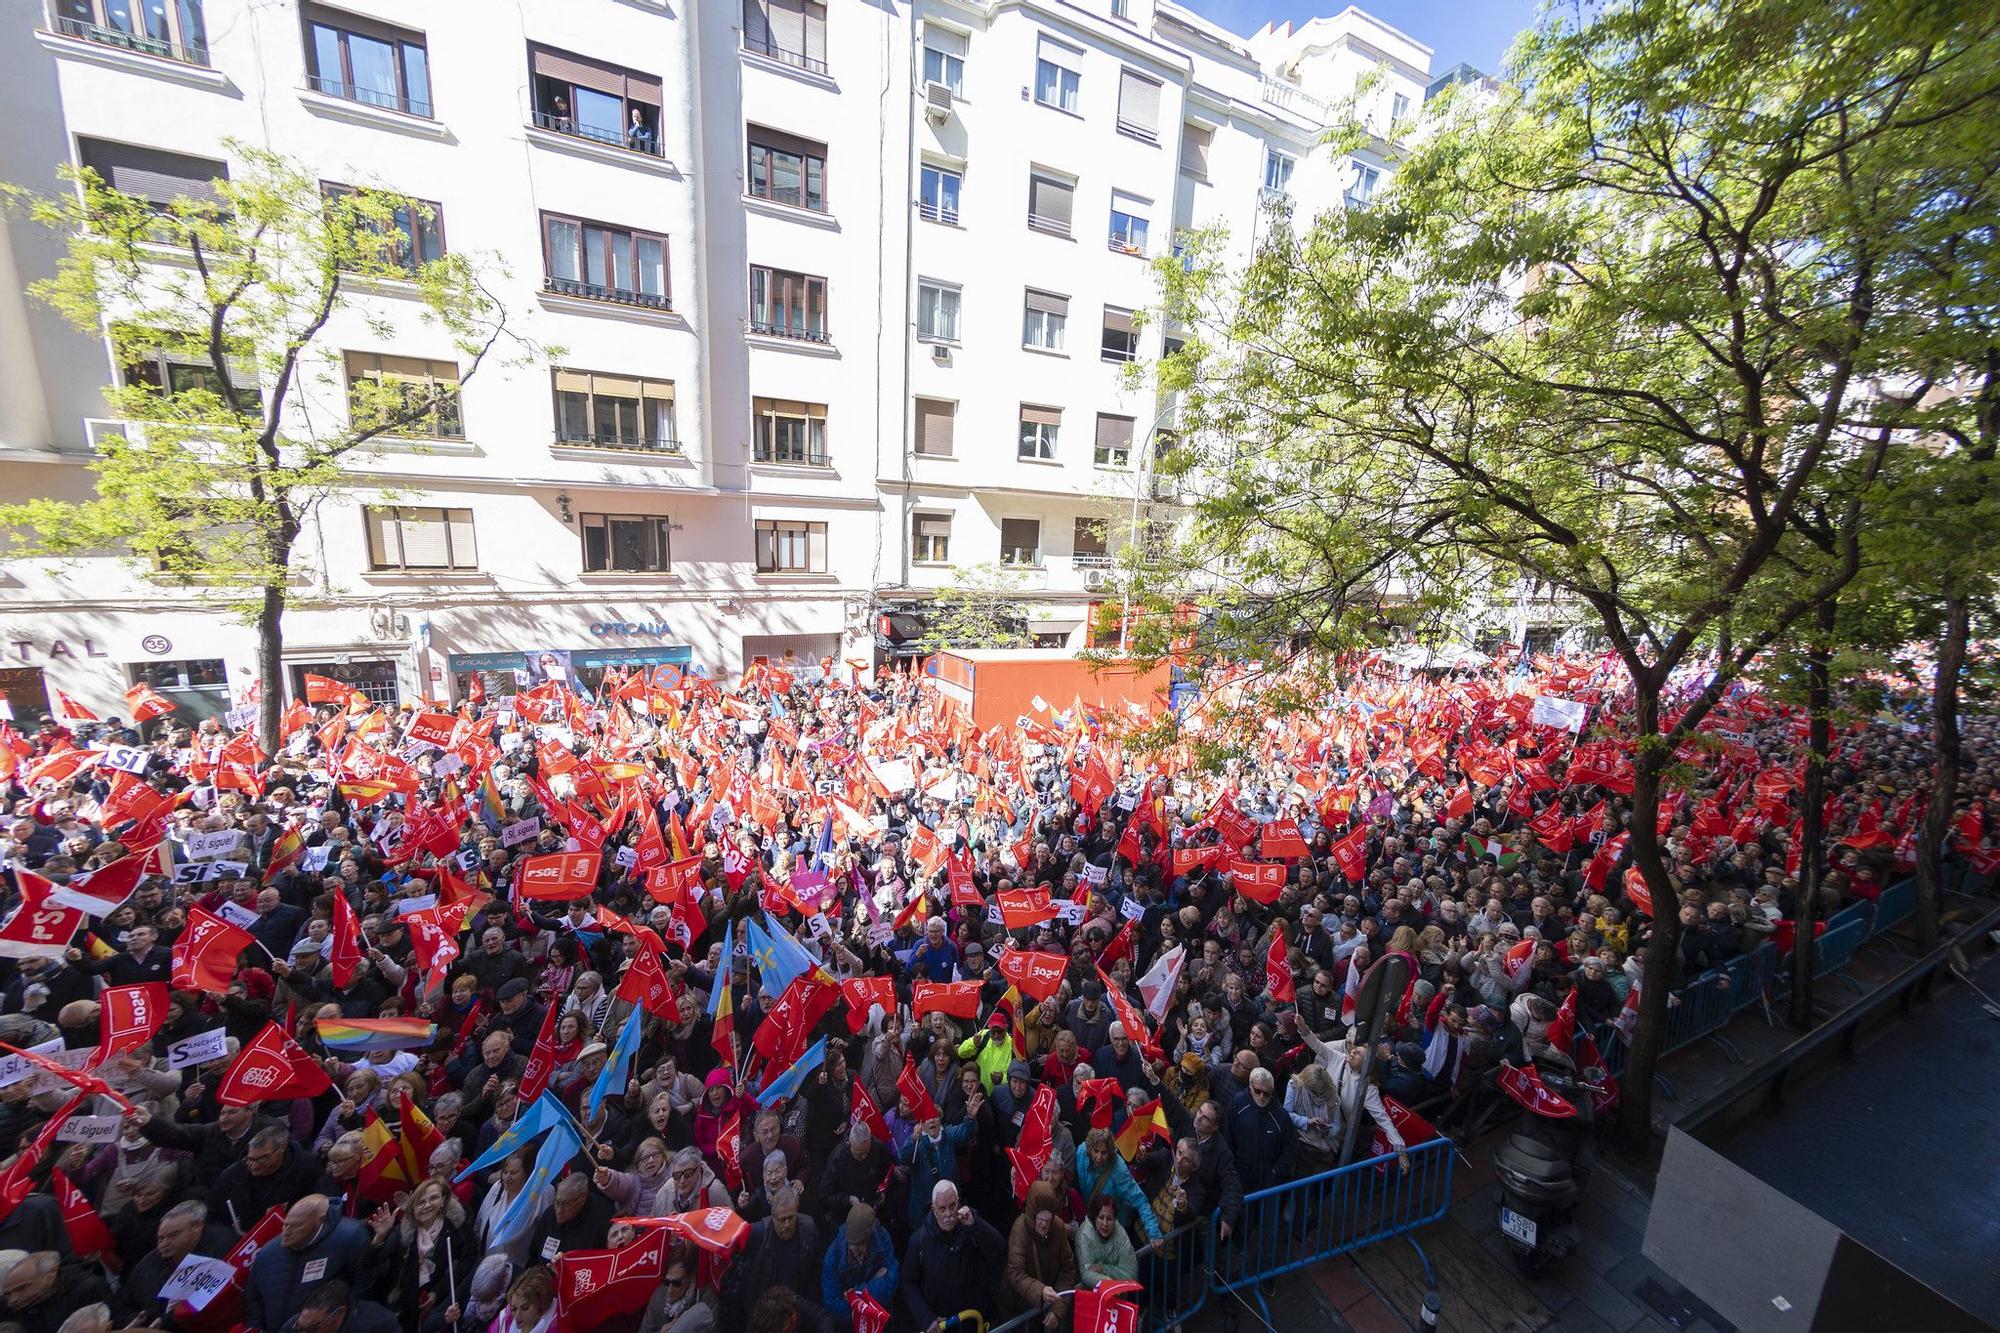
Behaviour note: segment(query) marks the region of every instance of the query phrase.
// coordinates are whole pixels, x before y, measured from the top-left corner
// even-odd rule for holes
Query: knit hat
[[[1025,1081],[1032,1081],[1032,1071],[1027,1061],[1017,1059],[1011,1063],[1007,1072],[1008,1079],[1019,1079]]]
[[[241,975],[247,997],[254,1000],[265,1000],[271,997],[275,989],[275,980],[271,973],[263,969],[252,967],[244,970]]]
[[[876,1223],[876,1215],[874,1209],[865,1203],[856,1200],[851,1206],[847,1214],[844,1226],[847,1241],[850,1245],[858,1247],[867,1243],[872,1236]]]

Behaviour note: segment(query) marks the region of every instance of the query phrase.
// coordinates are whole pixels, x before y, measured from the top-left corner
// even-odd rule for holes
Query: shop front
[[[594,695],[608,670],[669,665],[692,669],[692,647],[682,644],[661,644],[635,648],[581,647],[538,648],[512,652],[451,654],[447,657],[454,701],[480,698],[491,701],[549,681],[563,682],[581,694]]]

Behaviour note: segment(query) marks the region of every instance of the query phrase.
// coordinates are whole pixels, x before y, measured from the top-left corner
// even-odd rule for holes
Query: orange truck
[[[969,713],[973,725],[982,730],[1024,715],[1046,723],[1052,713],[1067,712],[1077,700],[1139,721],[1129,704],[1137,704],[1149,719],[1168,705],[1171,672],[1165,664],[1150,665],[1088,659],[1065,649],[947,650],[930,657],[925,669],[949,704]]]

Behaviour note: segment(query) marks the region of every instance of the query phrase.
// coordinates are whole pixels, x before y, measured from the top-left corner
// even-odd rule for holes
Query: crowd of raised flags
[[[1132,1271],[1039,1272],[1052,1224],[1079,1254],[1234,1216],[1244,1193],[1330,1166],[1342,1120],[1369,1116],[1376,1155],[1455,1129],[1494,1085],[1533,1096],[1532,1056],[1553,1048],[1587,1067],[1637,1009],[1636,962],[1655,904],[1629,867],[1627,693],[1609,661],[1508,658],[1485,669],[1415,672],[1375,659],[1348,664],[1318,705],[1242,723],[1268,681],[1228,672],[1165,739],[1077,700],[980,731],[919,676],[855,685],[812,670],[760,665],[733,690],[682,672],[614,674],[589,698],[556,681],[500,698],[387,710],[340,683],[309,675],[271,755],[250,734],[177,724],[171,702],[138,686],[127,704],[155,736],[135,745],[58,693],[58,717],[30,736],[0,724],[0,776],[13,813],[0,944],[0,1148],[0,1261],[57,1250],[71,1294],[203,1333],[273,1314],[254,1265],[308,1253],[276,1312],[294,1320],[317,1286],[421,1328],[738,1328],[814,1305],[842,1327],[926,1326],[930,1314],[1046,1308],[1051,1323],[1110,1330],[1147,1300]],[[1690,936],[1683,978],[1784,929],[1798,899],[1802,718],[1750,688],[1734,688],[1683,749],[1659,816]],[[1869,897],[1910,861],[1929,783],[1922,749],[1893,715],[1842,729],[1825,809],[1832,894]],[[270,1124],[290,1134],[300,1192],[246,1218],[221,1182],[194,1178],[188,1144],[224,1144],[235,1158]],[[1394,950],[1412,962],[1372,1095],[1363,1099],[1342,1040],[1367,968]],[[1951,855],[1991,874],[1993,774],[1979,750],[1952,820]],[[876,1227],[902,1260],[894,1300],[832,1285],[844,1244],[866,1252]],[[208,1201],[206,1249],[143,1266],[168,1208]],[[153,1156],[166,1187],[146,1197],[107,1187]],[[425,1248],[454,1226],[484,1263]],[[77,1138],[68,1123],[121,1118],[115,1137]],[[846,1177],[878,1153],[887,1170],[850,1189]],[[118,1285],[121,1269],[156,1275],[150,1293]],[[610,1206],[605,1172],[638,1180]]]

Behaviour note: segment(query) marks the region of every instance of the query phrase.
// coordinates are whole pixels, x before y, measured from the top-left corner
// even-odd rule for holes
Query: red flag
[[[1368,826],[1363,824],[1335,842],[1331,849],[1334,858],[1348,881],[1352,883],[1360,883],[1366,875]]]
[[[1286,866],[1279,862],[1264,862],[1232,856],[1229,863],[1229,872],[1236,891],[1245,897],[1266,905],[1277,902],[1287,878]]]
[[[0,928],[0,957],[20,958],[41,957],[59,961],[65,954],[76,932],[84,926],[86,913],[80,909],[54,906],[48,900],[56,888],[50,881],[27,870],[16,868],[15,875],[22,897],[20,905]]]
[[[862,1288],[846,1291],[845,1298],[849,1307],[853,1333],[889,1333],[891,1313]]]
[[[653,948],[642,942],[614,992],[618,998],[638,1004],[653,1014],[678,1021],[677,1007],[674,1003],[674,988]]]
[[[84,1089],[74,1097],[45,1122],[34,1138],[22,1145],[13,1163],[0,1173],[0,1209],[12,1212],[34,1191],[33,1171],[53,1144],[64,1122],[88,1101],[89,1091]],[[17,1054],[28,1054],[10,1046],[6,1048]]]
[[[867,1125],[878,1140],[886,1144],[892,1143],[893,1139],[885,1118],[864,1089],[860,1079],[853,1079],[851,1083],[851,1112],[854,1117]]]
[[[522,899],[567,901],[592,896],[599,875],[601,856],[594,852],[552,854],[523,858],[515,882],[515,897]]]
[[[82,722],[94,722],[100,720],[96,714],[73,699],[60,689],[50,686],[48,693],[54,704],[56,714],[64,720]]]
[[[915,1017],[920,1019],[926,1014],[935,1010],[963,1019],[977,1018],[980,1007],[980,994],[983,983],[977,980],[937,983],[922,981],[913,982],[912,1010]]]
[[[1036,888],[998,891],[997,900],[1004,927],[1009,931],[1029,929],[1056,916],[1057,912],[1050,901],[1048,890]]]
[[[303,680],[307,701],[314,705],[327,703],[344,704],[349,701],[354,691],[351,687],[339,681],[311,673],[304,673]]]
[[[124,697],[136,723],[140,724],[175,711],[176,704],[160,694],[147,682],[139,682],[125,691]]]
[[[1503,1060],[1497,1080],[1498,1086],[1511,1098],[1528,1110],[1551,1119],[1573,1118],[1578,1112],[1563,1098],[1545,1086],[1532,1066],[1518,1068]]]
[[[726,1254],[742,1243],[749,1230],[749,1225],[732,1210],[725,1208],[711,1208],[669,1215],[666,1221],[667,1230],[688,1240],[704,1251],[714,1254]]]
[[[1073,1325],[1075,1333],[1139,1333],[1139,1311],[1136,1305],[1119,1297],[1142,1289],[1142,1284],[1127,1279],[1101,1282],[1097,1287],[1076,1290]]]
[[[1278,818],[1263,826],[1259,844],[1259,855],[1268,860],[1303,859],[1310,854],[1297,823],[1289,818]]]
[[[122,1263],[112,1233],[82,1193],[58,1167],[51,1172],[50,1187],[62,1213],[65,1228],[69,1233],[72,1252],[80,1258],[99,1258],[115,1273],[122,1272]]]
[[[997,960],[1000,973],[1023,994],[1037,1001],[1046,1000],[1060,988],[1068,963],[1067,956],[1058,953],[1028,951],[1009,948],[1001,952]]]
[[[894,1013],[897,1007],[893,978],[885,976],[866,976],[844,980],[840,984],[843,999],[848,1007],[848,1021],[851,1031],[858,1033],[866,1023],[871,1005],[880,1004],[886,1013]]]
[[[1576,1013],[1577,991],[1573,987],[1565,996],[1558,1008],[1554,1019],[1546,1030],[1544,1039],[1551,1048],[1567,1056],[1573,1054],[1573,1046],[1577,1028],[1577,1017]]]
[[[791,980],[777,1003],[771,1007],[751,1039],[752,1046],[774,1071],[788,1068],[803,1055],[811,1031],[841,995],[839,987],[816,972],[802,972]]]
[[[217,993],[225,992],[236,971],[238,958],[244,950],[257,947],[257,941],[246,932],[197,906],[190,906],[182,933],[172,948],[172,985],[177,989]]]
[[[1087,1080],[1078,1088],[1076,1098],[1078,1106],[1089,1111],[1092,1128],[1111,1129],[1116,1108],[1125,1104],[1125,1095],[1122,1085],[1116,1077],[1108,1076]]]
[[[556,1278],[556,1309],[562,1328],[579,1332],[634,1314],[643,1309],[661,1283],[666,1249],[672,1233],[663,1227],[642,1232],[641,1236],[620,1250],[576,1250],[560,1253],[553,1264]]]
[[[315,1097],[332,1086],[323,1068],[309,1057],[276,1023],[267,1023],[264,1029],[243,1047],[218,1086],[215,1097],[222,1105],[245,1106],[264,1100]]]
[[[901,1097],[909,1102],[912,1109],[911,1118],[918,1123],[938,1117],[939,1112],[935,1102],[918,1075],[913,1058],[906,1056],[905,1067],[897,1082],[897,1088]]]
[[[366,954],[359,921],[345,892],[337,889],[332,896],[330,971],[335,987],[343,989],[350,985]]]
[[[101,1007],[99,1048],[92,1064],[101,1064],[150,1040],[163,1022],[168,999],[167,983],[151,982],[108,988],[98,996]]]
[[[1120,959],[1132,954],[1135,947],[1134,921],[1128,918],[1123,923],[1098,957],[1099,969],[1107,969],[1112,966]]]
[[[560,1008],[559,1003],[551,1002],[546,1007],[543,1022],[530,1056],[523,1070],[519,1087],[519,1098],[523,1105],[531,1104],[546,1087],[555,1063],[554,1035]]]
[[[242,1312],[242,1289],[250,1266],[260,1248],[276,1239],[281,1232],[288,1205],[282,1202],[272,1206],[223,1257],[233,1270],[230,1284],[210,1299],[199,1313],[183,1302],[176,1301],[169,1308],[174,1326],[198,1333],[225,1333],[239,1326]]]
[[[430,1158],[446,1141],[426,1114],[414,1104],[406,1087],[398,1087],[398,1149],[403,1166],[412,1181],[421,1181],[429,1172]]]
[[[1106,995],[1130,1039],[1140,1046],[1147,1058],[1159,1060],[1165,1058],[1155,1044],[1145,1018],[1133,1004],[1124,991],[1106,972],[1101,959],[1097,970]]]
[[[1449,799],[1444,809],[1444,816],[1448,819],[1461,818],[1470,813],[1474,800],[1468,783],[1461,783],[1460,787]]]
[[[1273,933],[1272,940],[1266,957],[1267,977],[1270,998],[1273,1003],[1296,1003],[1295,983],[1289,961],[1289,947],[1281,924]]]
[[[1430,1122],[1391,1096],[1384,1094],[1382,1100],[1385,1109],[1407,1148],[1439,1137],[1439,1132]],[[1387,1136],[1378,1125],[1374,1129],[1370,1155],[1381,1157],[1392,1151]]]

